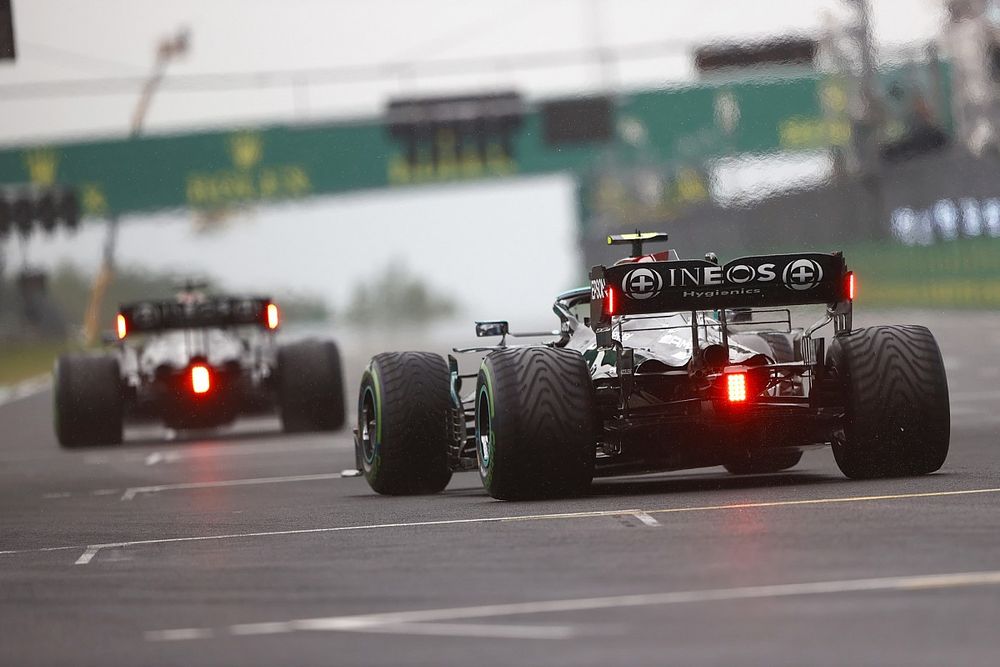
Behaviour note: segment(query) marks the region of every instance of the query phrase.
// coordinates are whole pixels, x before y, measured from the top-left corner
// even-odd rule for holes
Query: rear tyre
[[[802,457],[802,452],[794,450],[759,453],[737,461],[732,461],[723,465],[729,473],[736,475],[759,474],[774,473],[790,469],[799,463]]]
[[[476,439],[480,476],[488,493],[496,499],[512,500],[578,495],[586,492],[593,478],[598,424],[593,383],[583,356],[573,351],[543,347],[508,349],[492,353],[484,359],[478,376],[476,400]]]
[[[287,433],[336,430],[342,427],[345,421],[344,390],[339,350],[333,341],[307,340],[282,346],[278,349],[276,373],[278,407],[283,429]]]
[[[440,355],[421,352],[382,353],[374,357],[363,375],[359,394],[357,455],[359,466],[373,490],[385,495],[410,495],[438,493],[446,487],[452,476],[449,460],[452,408],[450,373],[447,363]]]
[[[119,364],[116,358],[108,356],[92,356],[64,355],[57,360],[54,372],[54,423],[58,443],[65,448],[78,448],[121,443],[123,438],[123,418],[124,402]]]
[[[845,400],[845,420],[843,437],[835,440],[833,449],[837,465],[847,477],[859,479],[926,474],[939,470],[948,454],[950,435],[950,413],[947,377],[938,345],[929,330],[921,326],[878,326],[854,331],[849,334],[835,337],[830,347],[828,362],[835,377],[839,379]]]

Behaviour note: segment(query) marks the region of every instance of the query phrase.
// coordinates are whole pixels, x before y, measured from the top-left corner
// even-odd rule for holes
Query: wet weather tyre
[[[543,347],[509,349],[492,353],[484,359],[478,377],[476,399],[476,442],[480,476],[488,493],[496,499],[513,500],[580,495],[586,492],[593,478],[598,421],[593,383],[583,356],[573,351]]]
[[[802,457],[802,452],[796,450],[761,453],[736,461],[727,462],[724,467],[730,473],[736,475],[775,473],[789,469],[798,464]]]
[[[74,448],[121,444],[123,437],[123,419],[124,401],[119,364],[117,358],[106,356],[63,355],[57,360],[54,373],[54,418],[57,440],[63,448]]]
[[[440,355],[422,352],[399,352],[377,354],[363,374],[359,393],[357,458],[366,479],[373,490],[384,495],[414,495],[438,493],[446,487],[452,475],[449,459],[449,448],[452,424],[452,403],[449,367]]]
[[[834,440],[833,449],[837,465],[847,477],[859,479],[926,474],[936,471],[943,465],[949,449],[950,429],[950,413],[947,377],[939,348],[931,332],[922,326],[881,326],[858,330],[835,338],[830,347],[828,363],[834,376],[839,380],[845,401],[845,420],[843,437]]]
[[[278,409],[284,431],[288,433],[316,431],[335,431],[345,424],[345,409],[343,380],[339,350],[333,341],[306,340],[279,347],[277,355],[276,377]]]

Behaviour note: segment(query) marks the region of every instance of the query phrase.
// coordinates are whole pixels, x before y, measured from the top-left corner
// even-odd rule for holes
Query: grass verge
[[[67,349],[67,342],[0,342],[0,386],[9,385],[51,371],[54,361],[58,355]]]

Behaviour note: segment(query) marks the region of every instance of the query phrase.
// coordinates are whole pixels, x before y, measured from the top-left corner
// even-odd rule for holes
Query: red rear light
[[[279,313],[277,305],[273,303],[269,303],[266,307],[266,324],[268,329],[275,330],[279,325]]]
[[[127,334],[127,323],[125,318],[123,314],[118,314],[116,320],[117,336],[119,340],[123,340]]]
[[[739,403],[746,402],[748,398],[748,390],[747,375],[744,371],[743,372],[727,373],[725,377],[726,398],[729,403]]]
[[[616,295],[615,290],[612,286],[607,286],[604,304],[604,308],[607,315],[612,316],[616,314]]]
[[[848,272],[847,277],[847,298],[852,301],[855,299],[856,291],[856,278],[854,272]]]
[[[211,389],[211,375],[209,369],[203,365],[196,365],[191,367],[190,371],[191,381],[191,387],[194,394],[205,394]]]

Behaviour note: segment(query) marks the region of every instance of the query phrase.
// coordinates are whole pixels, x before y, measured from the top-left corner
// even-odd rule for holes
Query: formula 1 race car
[[[456,359],[416,351],[375,355],[363,376],[358,405],[356,463],[376,492],[388,494],[435,493],[444,489],[454,471],[477,470],[488,493],[498,499],[523,499],[584,493],[594,477],[723,465],[733,474],[770,473],[794,467],[807,447],[830,444],[840,470],[850,478],[920,475],[939,470],[948,455],[950,431],[949,393],[942,357],[932,333],[920,326],[851,327],[856,282],[841,253],[804,253],[741,257],[722,265],[712,253],[699,260],[680,260],[673,251],[643,255],[643,243],[666,240],[666,234],[633,234],[608,237],[609,244],[632,244],[632,256],[611,266],[593,266],[590,286],[559,294],[553,308],[560,321],[557,339],[539,345],[507,346],[508,322],[476,322],[477,336],[500,336],[497,346],[454,350],[485,355],[476,374],[460,374]],[[825,304],[825,316],[808,328],[793,328],[790,306]],[[462,396],[463,380],[475,378],[475,390]],[[816,332],[832,323],[829,343]]]
[[[122,305],[116,318],[115,347],[111,353],[64,355],[57,360],[54,372],[54,410],[56,435],[60,444],[67,448],[122,443],[124,420],[156,420],[173,429],[199,429],[226,425],[240,416],[278,411],[285,432],[340,429],[345,420],[342,374],[338,349],[333,341],[305,340],[278,346],[274,337],[279,325],[279,308],[269,298],[206,296],[188,289],[174,300],[150,301]]]

